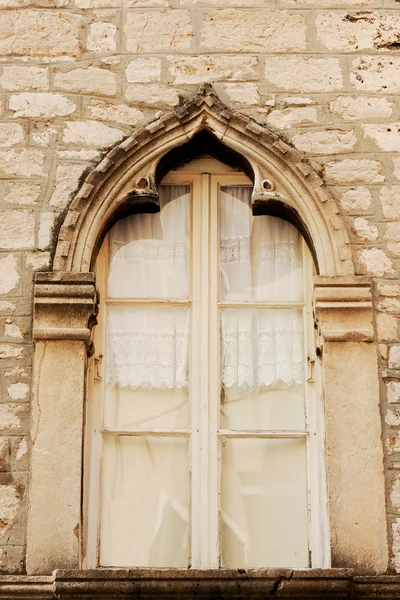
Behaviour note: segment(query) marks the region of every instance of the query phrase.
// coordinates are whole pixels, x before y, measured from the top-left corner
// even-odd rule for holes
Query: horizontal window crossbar
[[[218,430],[217,435],[221,437],[234,438],[262,438],[269,439],[267,438],[287,439],[291,438],[295,439],[300,438],[305,438],[309,435],[307,431],[300,431],[296,430],[290,431],[275,431],[253,430]]]
[[[175,299],[159,299],[145,298],[141,299],[129,298],[105,298],[105,304],[111,306],[127,306],[131,305],[140,306],[178,306],[187,307],[191,305],[191,300],[187,299],[183,300]]]
[[[143,436],[166,437],[188,437],[192,434],[190,430],[182,429],[171,429],[167,430],[157,429],[131,429],[133,430],[124,429],[104,428],[99,431],[104,435],[117,436]]]
[[[275,308],[280,308],[284,309],[293,308],[297,308],[302,309],[306,304],[302,302],[218,302],[218,307],[221,308],[268,308],[266,309]]]

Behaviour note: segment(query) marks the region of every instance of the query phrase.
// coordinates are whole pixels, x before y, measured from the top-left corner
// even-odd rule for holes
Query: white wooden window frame
[[[99,568],[100,522],[101,456],[103,435],[121,435],[182,436],[191,438],[191,447],[190,568],[211,569],[220,568],[219,541],[219,492],[220,474],[219,437],[289,439],[304,438],[307,444],[307,469],[309,544],[309,568],[326,568],[330,566],[330,552],[324,453],[323,412],[319,362],[315,354],[315,341],[312,310],[312,282],[313,268],[309,252],[303,252],[304,262],[303,269],[304,303],[283,302],[245,303],[219,301],[219,190],[221,186],[252,185],[245,175],[232,172],[223,174],[193,172],[186,168],[181,171],[171,172],[164,178],[163,183],[174,184],[186,184],[191,186],[191,293],[188,301],[143,299],[105,299],[108,257],[107,241],[103,246],[97,265],[97,282],[100,290],[99,323],[95,330],[96,356],[91,360],[87,390],[84,470],[83,533],[82,568]],[[161,305],[191,307],[190,393],[191,428],[178,430],[121,430],[102,427],[104,364],[106,305],[132,305],[152,306]],[[219,429],[219,310],[230,307],[285,308],[290,307],[303,310],[305,349],[306,412],[306,429],[289,431],[233,431]],[[203,323],[209,323],[208,331],[204,329]],[[203,167],[212,166],[203,160]]]

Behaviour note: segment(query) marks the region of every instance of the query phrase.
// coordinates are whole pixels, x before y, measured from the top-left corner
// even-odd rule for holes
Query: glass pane
[[[162,185],[159,190],[160,200],[160,212],[155,214],[139,214],[127,216],[116,223],[111,229],[108,235],[109,245],[108,297],[155,298],[188,298],[190,293],[190,185]]]
[[[256,309],[238,308],[221,310],[221,427],[233,429],[303,429],[305,425],[304,376],[305,369],[304,358],[303,311],[296,309]]]
[[[118,307],[108,307],[107,314],[105,389],[104,425],[109,427],[130,428],[187,428],[189,421],[188,381],[189,373],[189,329],[190,309],[186,308],[122,306]]]
[[[228,568],[293,567],[308,567],[308,519],[306,469],[306,440],[286,439],[224,439],[222,443],[222,469],[220,520],[220,546],[222,567]]]
[[[221,187],[220,198],[220,253],[221,269],[220,290],[221,300],[245,302],[280,301],[301,301],[303,297],[302,258],[302,237],[298,230],[290,223],[282,219],[270,216],[252,216],[251,201],[252,188],[240,186]]]
[[[100,564],[103,566],[188,567],[189,561],[189,467],[188,463],[189,447],[187,438],[121,437],[105,437],[103,448],[101,531]]]

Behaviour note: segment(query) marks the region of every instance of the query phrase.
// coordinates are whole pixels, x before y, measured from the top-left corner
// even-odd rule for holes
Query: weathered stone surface
[[[23,340],[24,337],[19,326],[20,325],[15,324],[13,320],[11,318],[7,318],[4,324],[4,333],[5,337],[13,339],[15,341],[19,341]]]
[[[49,252],[45,252],[33,252],[28,254],[26,260],[26,265],[31,268],[35,271],[45,269],[50,267],[51,256]]]
[[[377,226],[366,219],[362,217],[358,217],[354,219],[353,226],[358,238],[364,240],[375,241],[378,237],[378,230]]]
[[[201,28],[201,46],[202,50],[249,52],[286,52],[306,49],[306,24],[303,15],[280,10],[265,10],[252,11],[229,9],[223,9],[210,12],[205,15]]]
[[[0,255],[0,294],[6,294],[14,290],[20,280],[20,277],[17,266],[17,262],[15,256],[11,254],[6,255]]]
[[[301,151],[317,154],[335,154],[352,150],[357,145],[357,138],[352,130],[326,129],[325,130],[315,131],[310,131],[296,135],[292,139],[295,146]]]
[[[398,409],[391,409],[393,410],[388,409],[386,412],[385,419],[386,424],[390,425],[391,426],[396,426],[396,427],[400,425],[400,410]]]
[[[363,249],[358,254],[361,272],[374,276],[381,277],[385,275],[389,275],[394,273],[393,263],[383,251],[377,248],[370,249]]]
[[[257,84],[249,83],[229,83],[224,85],[224,90],[228,97],[231,102],[244,106],[257,105],[261,100],[260,96],[258,92],[258,88]]]
[[[25,383],[21,382],[10,384],[7,388],[9,398],[13,401],[20,400],[24,400],[27,398],[29,391],[29,385]]]
[[[66,12],[61,12],[21,10],[0,13],[0,55],[7,56],[12,55],[19,56],[23,55],[32,56],[54,57],[64,55],[77,56],[80,52],[80,44],[79,39],[82,22],[82,17]]]
[[[70,99],[57,93],[34,93],[24,92],[17,95],[10,95],[9,107],[11,111],[14,111],[13,118],[25,117],[48,118],[59,116],[64,116],[72,114],[76,109],[76,103]]]
[[[87,49],[96,53],[111,53],[116,51],[116,42],[115,38],[116,34],[116,27],[114,24],[105,22],[95,22],[90,25],[87,43]]]
[[[395,13],[385,13],[377,12],[362,12],[349,14],[333,13],[323,13],[317,16],[316,22],[317,37],[327,49],[333,51],[348,52],[364,50],[376,50],[388,48],[399,42],[400,16]]]
[[[23,149],[21,150],[16,150],[0,151],[0,177],[29,177],[34,176],[43,177],[45,174],[43,167],[45,160],[45,155],[40,151],[28,149]]]
[[[31,124],[31,140],[32,144],[41,147],[49,147],[52,143],[56,141],[56,137],[59,131],[58,127],[51,122],[53,121],[47,121],[39,120],[41,121],[36,121]]]
[[[8,147],[18,145],[24,140],[24,131],[21,125],[12,123],[0,123],[0,147]]]
[[[374,4],[375,0],[319,0],[318,7],[322,9],[329,8],[350,8],[363,7],[368,6]],[[281,0],[282,6],[295,7],[315,8],[315,0]]]
[[[3,67],[2,73],[0,77],[0,85],[3,89],[11,91],[32,90],[36,90],[40,91],[49,89],[49,81],[48,70],[49,69],[35,66],[17,66],[9,65]]]
[[[397,318],[389,314],[379,313],[376,318],[378,338],[379,342],[384,340],[389,341],[396,341],[397,338],[398,320]]]
[[[400,403],[400,382],[396,381],[390,381],[390,382],[386,384],[387,394],[387,399],[389,403]]]
[[[180,9],[176,10],[171,9],[169,10],[153,10],[140,13],[135,12],[131,12],[127,14],[124,30],[127,52],[155,52],[160,51],[189,50],[193,34],[191,15],[189,11]]]
[[[343,83],[341,67],[339,59],[333,57],[321,58],[294,56],[284,56],[280,57],[267,57],[265,60],[265,79],[278,88],[286,90],[293,90],[299,92],[328,92],[339,90],[343,87]]]
[[[352,66],[354,72],[350,73],[350,82],[358,89],[376,93],[382,91],[388,94],[392,93],[397,95],[400,91],[400,57],[394,56],[387,57],[387,56],[364,56],[353,59]]]
[[[400,369],[400,347],[399,345],[395,345],[390,347],[389,352],[389,368],[394,369]]]
[[[400,158],[393,158],[394,171],[393,172],[395,178],[399,180],[400,180]]]
[[[5,249],[29,249],[34,247],[34,237],[35,219],[33,214],[26,210],[4,210],[0,212],[0,248]]]
[[[390,187],[382,187],[380,194],[380,199],[384,216],[389,219],[400,219],[400,186],[394,186]]]
[[[61,89],[79,93],[86,93],[115,96],[117,89],[117,75],[105,69],[90,66],[86,68],[78,68],[65,72],[60,72],[56,73],[54,81],[56,87]]]
[[[39,200],[41,193],[41,185],[32,183],[33,184],[22,182],[8,182],[8,190],[4,197],[4,201],[10,204],[14,204],[29,205],[35,204]]]
[[[50,205],[59,208],[65,208],[71,198],[72,194],[76,189],[82,175],[88,168],[86,164],[80,164],[66,163],[66,164],[57,165],[55,185],[50,200]]]
[[[110,104],[100,100],[92,100],[88,107],[89,116],[93,119],[111,121],[125,125],[134,126],[142,119],[145,118],[143,112],[135,108],[130,107],[125,104]]]
[[[364,211],[369,209],[371,206],[371,194],[368,188],[362,187],[356,187],[348,190],[341,195],[341,199],[340,201],[343,208],[348,212],[356,212],[360,210]]]
[[[164,6],[169,7],[168,0],[75,0],[75,5],[80,8],[84,9],[113,8],[142,8],[160,6]]]
[[[20,495],[14,485],[0,485],[0,535],[4,535],[12,526],[16,517],[21,500]]]
[[[363,126],[365,136],[373,139],[380,149],[384,151],[389,151],[400,152],[400,122],[396,123],[387,123],[383,125],[372,124],[364,125]]]
[[[294,108],[288,108],[281,110],[274,110],[268,115],[267,120],[268,125],[281,129],[289,128],[301,124],[316,123],[318,119],[317,109],[313,107],[298,107]]]
[[[13,346],[11,345],[1,344],[0,347],[0,359],[14,358],[19,359],[23,358],[24,354],[24,351],[22,347]],[[0,411],[0,423],[1,421],[1,409]],[[1,403],[0,405],[0,410],[1,408]]]
[[[158,58],[137,58],[130,61],[125,70],[125,74],[126,78],[129,83],[148,83],[161,81],[161,60]],[[185,60],[185,58],[180,56],[181,60]]]
[[[347,120],[356,120],[382,118],[390,118],[392,114],[392,103],[388,101],[385,97],[381,98],[375,97],[357,97],[339,96],[330,103],[330,111],[334,114],[336,114]]]
[[[50,246],[55,225],[56,213],[50,212],[43,212],[40,217],[38,235],[38,242],[37,247],[41,250],[46,250]]]
[[[344,184],[349,183],[368,183],[366,184],[378,183],[384,181],[384,176],[381,174],[382,164],[378,161],[366,159],[345,159],[340,161],[334,161],[328,162],[325,166],[325,173],[327,182],[332,183]]]
[[[58,152],[58,156],[60,159],[71,160],[83,160],[87,161],[96,162],[101,159],[101,152],[97,150],[89,149],[91,150],[84,149],[79,150],[61,150]]]
[[[173,83],[176,85],[187,84],[199,84],[207,81],[230,80],[253,80],[257,78],[257,74],[256,69],[258,65],[258,61],[257,57],[237,56],[209,56],[167,56],[169,67],[169,71],[175,78]]]
[[[2,403],[0,406],[0,428],[2,429],[17,430],[21,428],[22,424],[21,419],[26,410],[24,406],[19,404],[9,403]],[[1,346],[0,351],[1,353]]]
[[[10,469],[10,442],[9,438],[0,438],[0,472],[9,471]],[[0,510],[1,513],[1,507]]]
[[[150,105],[171,106],[177,105],[179,102],[179,98],[177,90],[165,85],[152,84],[146,85],[128,84],[125,91],[125,97],[128,101],[146,104]]]
[[[108,147],[113,145],[122,139],[125,135],[125,133],[119,129],[107,126],[102,123],[94,121],[75,121],[73,122],[68,122],[64,131],[62,140],[64,144],[77,144],[85,146],[104,147]]]
[[[399,242],[400,240],[400,222],[390,222],[392,223],[388,223],[386,227],[386,231],[384,236],[386,241],[393,242],[391,241]]]

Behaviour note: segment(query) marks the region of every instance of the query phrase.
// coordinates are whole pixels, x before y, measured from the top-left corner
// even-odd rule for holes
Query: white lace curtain
[[[284,220],[267,216],[253,217],[251,209],[251,187],[232,186],[221,189],[220,226],[221,300],[229,302],[302,301],[302,272],[301,237],[297,229]],[[162,185],[160,189],[160,213],[133,215],[120,220],[109,232],[109,263],[108,296],[124,298],[184,299],[190,295],[190,187],[182,185]],[[185,308],[153,307],[130,307],[109,307],[107,323],[106,376],[108,382],[116,386],[151,390],[188,388],[190,311]],[[252,390],[300,385],[304,379],[302,313],[295,309],[226,308],[221,310],[221,384],[224,389]]]

